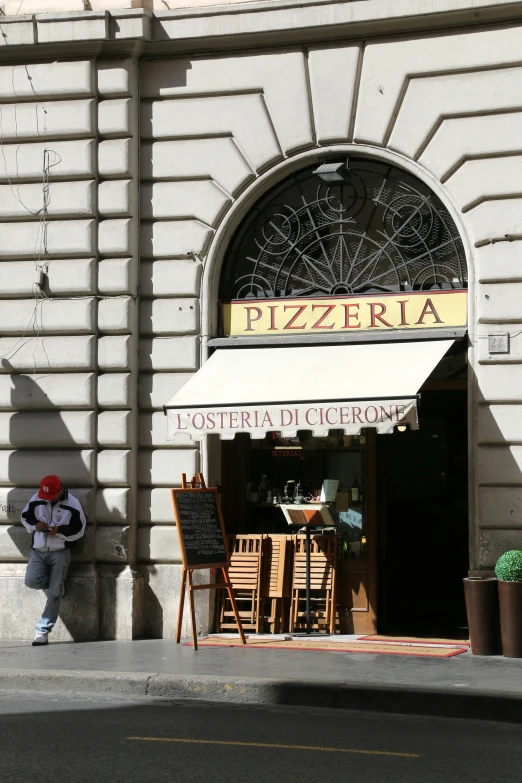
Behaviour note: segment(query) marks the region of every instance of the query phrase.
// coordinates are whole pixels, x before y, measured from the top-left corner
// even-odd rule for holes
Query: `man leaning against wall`
[[[63,485],[59,477],[54,474],[42,478],[39,491],[29,501],[22,513],[21,523],[32,536],[32,547],[25,575],[25,585],[31,589],[46,590],[47,599],[43,612],[36,625],[35,634],[32,646],[47,645],[49,634],[53,629],[58,618],[61,601],[65,594],[65,582],[71,558],[70,546],[85,535],[86,519],[80,503]]]

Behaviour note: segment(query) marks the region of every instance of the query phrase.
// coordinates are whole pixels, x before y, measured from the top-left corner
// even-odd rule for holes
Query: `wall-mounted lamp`
[[[346,162],[340,163],[326,163],[319,166],[313,173],[316,176],[322,181],[326,183],[332,183],[345,182],[349,181],[349,162],[347,159]]]
[[[401,424],[396,426],[396,428],[398,432],[404,432],[408,429],[408,425],[404,424]]]

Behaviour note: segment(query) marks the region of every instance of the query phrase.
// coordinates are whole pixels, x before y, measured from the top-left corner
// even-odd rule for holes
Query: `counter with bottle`
[[[366,500],[365,496],[366,462],[366,436],[345,436],[342,431],[332,431],[327,437],[315,438],[310,433],[300,432],[297,438],[284,439],[272,432],[263,440],[252,440],[247,443],[245,501],[246,507],[245,520],[247,533],[285,533],[288,526],[278,505],[311,502],[320,498],[324,480],[337,482],[335,500],[328,505],[339,535],[341,558],[354,561],[366,558]]]

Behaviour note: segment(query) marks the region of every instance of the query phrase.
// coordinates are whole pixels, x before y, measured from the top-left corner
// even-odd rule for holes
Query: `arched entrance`
[[[219,282],[219,324],[208,350],[215,351],[191,389],[190,382],[172,404],[173,431],[188,428],[194,436],[221,434],[223,506],[228,529],[238,533],[280,535],[289,530],[280,506],[290,499],[318,497],[326,481],[337,482],[330,509],[339,537],[338,591],[339,629],[345,632],[456,632],[462,618],[461,591],[454,588],[467,571],[467,459],[466,342],[467,263],[464,246],[450,211],[425,182],[391,162],[353,153],[349,159],[337,150],[322,154],[322,159],[294,169],[253,202],[225,244]],[[445,560],[435,541],[452,540]],[[431,577],[442,569],[445,573],[443,584]]]

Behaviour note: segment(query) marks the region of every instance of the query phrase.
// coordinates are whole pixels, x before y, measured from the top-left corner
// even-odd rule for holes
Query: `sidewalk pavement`
[[[66,690],[132,697],[140,696],[203,700],[260,705],[286,705],[364,710],[381,712],[522,722],[522,659],[474,656],[469,652],[446,659],[308,650],[242,649],[238,647],[202,647],[196,652],[189,646],[164,640],[85,642],[50,642],[48,646],[33,649],[28,641],[0,641],[0,690],[42,691],[55,693]]]

